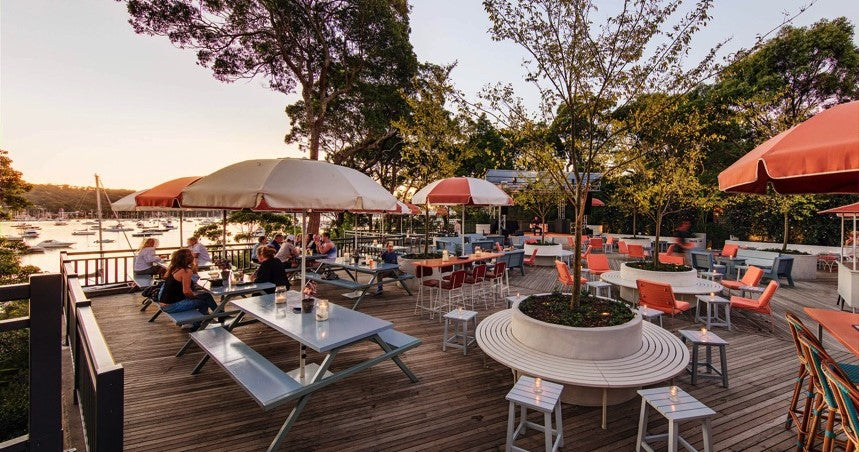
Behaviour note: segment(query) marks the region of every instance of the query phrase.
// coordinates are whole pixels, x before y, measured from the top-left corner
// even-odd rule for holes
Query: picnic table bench
[[[398,283],[412,296],[410,289],[405,285],[404,281],[414,278],[414,275],[402,271],[398,264],[379,263],[373,267],[342,262],[331,259],[322,259],[319,269],[315,272],[306,274],[305,279],[351,290],[352,291],[343,295],[356,300],[352,308],[356,310],[369,289],[379,284]],[[358,274],[371,274],[369,281],[363,283],[359,279]],[[340,278],[335,272],[343,270],[350,278]]]
[[[276,304],[273,294],[245,299],[235,302],[241,313],[229,326],[209,328],[192,333],[191,338],[206,354],[191,373],[197,375],[210,357],[216,362],[266,411],[293,400],[297,402],[268,448],[269,452],[277,449],[305,407],[313,392],[388,359],[393,360],[413,383],[417,378],[398,356],[420,344],[421,340],[394,330],[392,323],[331,303],[329,320],[321,322],[314,321],[314,313],[293,313],[289,303]],[[300,343],[300,369],[284,372],[230,332],[245,314],[250,314],[263,323]],[[369,339],[379,345],[382,352],[340,371],[331,371],[331,365],[340,350]],[[307,346],[321,353],[327,353],[321,364],[304,365]],[[325,329],[327,334],[319,336],[318,331],[320,327]],[[292,291],[292,295],[301,298],[297,292]]]

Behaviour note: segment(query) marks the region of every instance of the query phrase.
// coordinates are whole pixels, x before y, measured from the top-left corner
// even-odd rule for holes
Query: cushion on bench
[[[191,333],[191,339],[214,360],[225,369],[230,376],[261,406],[266,410],[287,399],[305,387],[298,382],[221,326]]]

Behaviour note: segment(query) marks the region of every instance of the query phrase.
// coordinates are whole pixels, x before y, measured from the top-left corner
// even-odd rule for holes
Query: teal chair
[[[826,378],[833,393],[842,421],[842,426],[848,442],[846,450],[859,450],[859,389],[856,385],[844,378],[838,366],[832,363],[828,363],[822,367],[823,374]]]
[[[805,437],[805,450],[813,450],[814,441],[818,435],[819,423],[825,419],[822,451],[830,451],[833,447],[833,441],[836,435],[834,429],[838,408],[834,394],[826,377],[823,373],[822,368],[827,365],[833,365],[843,379],[855,383],[859,382],[859,366],[841,364],[836,362],[830,357],[816,337],[806,330],[800,330],[798,337],[805,356],[807,369],[812,378],[814,389],[814,400],[811,407],[811,418],[809,423],[809,416],[804,416],[800,432],[798,447],[801,447],[803,433]]]

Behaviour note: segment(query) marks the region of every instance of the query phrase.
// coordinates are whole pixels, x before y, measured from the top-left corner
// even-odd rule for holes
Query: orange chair
[[[534,249],[532,254],[529,258],[525,258],[523,261],[524,264],[531,266],[535,266],[536,261],[537,249]]]
[[[761,280],[764,273],[762,269],[754,266],[749,266],[742,278],[738,281],[722,280],[721,283],[727,290],[730,295],[731,290],[740,290],[742,286],[757,287]]]
[[[685,265],[685,259],[683,255],[672,255],[669,253],[659,253],[658,258],[660,263],[666,264]]]
[[[645,305],[649,308],[655,309],[674,316],[674,315],[688,310],[693,307],[690,303],[676,299],[670,284],[640,279],[636,280],[639,296],[638,305]]]
[[[614,252],[614,248],[615,238],[612,236],[608,236],[604,244],[604,252],[607,253]]]
[[[647,256],[642,245],[627,245],[628,253],[628,257],[632,259],[645,260]]]
[[[770,305],[771,300],[776,290],[779,286],[778,282],[771,280],[761,295],[757,300],[738,296],[733,296],[730,298],[731,310],[737,309],[749,311],[769,316],[771,331],[773,330],[774,326],[772,311]]]
[[[624,241],[620,240],[617,243],[619,253],[622,254],[628,255],[629,251],[627,245]]]
[[[592,250],[592,246],[588,246],[585,251],[582,255],[582,259],[586,259],[590,254]]]
[[[722,249],[720,255],[722,257],[735,258],[738,250],[738,245],[734,244],[725,244]]]
[[[588,241],[588,246],[593,248],[602,250],[604,246],[604,243],[602,238],[591,238],[589,242]]]
[[[600,275],[607,272],[611,271],[611,270],[607,256],[604,254],[589,254],[586,259],[587,265],[591,275]]]
[[[575,242],[574,237],[570,236],[568,236],[567,239],[568,245],[571,250],[575,248]]]
[[[560,260],[556,260],[555,264],[558,275],[558,285],[565,286],[574,287],[574,278],[567,264]],[[580,278],[581,286],[587,283],[587,278]]]

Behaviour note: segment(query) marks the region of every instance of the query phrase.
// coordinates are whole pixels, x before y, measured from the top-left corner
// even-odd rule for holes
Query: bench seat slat
[[[349,279],[325,279],[320,276],[316,274],[307,274],[305,279],[314,281],[318,283],[322,283],[329,284],[353,290],[364,289],[372,286],[369,284],[356,282]]]
[[[214,360],[225,369],[230,376],[263,408],[267,408],[274,403],[281,401],[290,394],[299,391],[305,387],[273,364],[238,338],[222,327],[217,327],[198,331],[190,334],[192,340]]]
[[[388,329],[379,333],[380,337],[391,347],[395,349],[406,348],[411,348],[415,346],[420,345],[421,341],[420,339],[414,337],[392,329]]]

